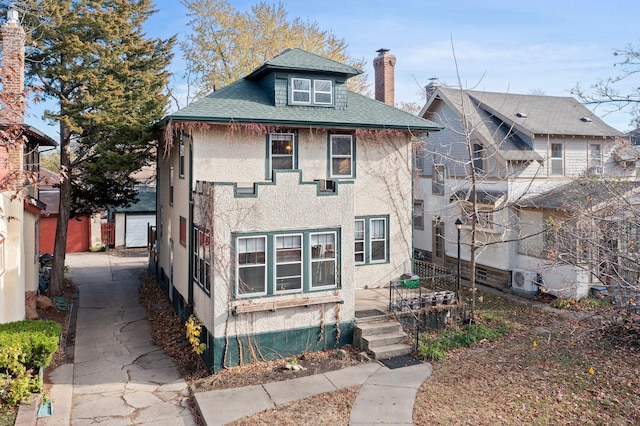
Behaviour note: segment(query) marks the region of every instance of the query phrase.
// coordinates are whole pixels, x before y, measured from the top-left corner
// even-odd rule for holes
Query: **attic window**
[[[333,80],[323,79],[317,79],[299,78],[293,77],[290,81],[290,103],[296,105],[312,105],[329,106],[333,104]]]
[[[527,114],[526,113],[518,112],[517,111],[516,116],[519,118],[527,118]]]
[[[580,120],[584,122],[588,123],[592,122],[592,119],[588,117],[584,116],[586,117],[582,117]]]

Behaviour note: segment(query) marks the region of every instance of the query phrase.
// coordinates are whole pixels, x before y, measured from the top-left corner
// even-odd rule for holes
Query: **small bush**
[[[61,332],[61,326],[57,323],[53,321],[20,321],[4,324],[0,324],[0,347],[15,346],[20,348],[23,358],[21,362],[28,366],[43,367],[48,365],[57,349]]]
[[[37,373],[37,369],[48,365],[57,349],[61,328],[58,323],[51,321],[22,321],[4,324],[0,324],[0,404],[15,405],[27,397],[33,392],[40,392],[42,388],[42,381]]]

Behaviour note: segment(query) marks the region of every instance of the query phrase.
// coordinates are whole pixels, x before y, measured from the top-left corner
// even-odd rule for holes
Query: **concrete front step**
[[[385,346],[402,343],[407,339],[407,333],[395,331],[397,332],[377,334],[371,336],[363,337],[364,347],[365,349],[372,350],[375,348]]]
[[[386,359],[409,354],[413,353],[413,346],[405,344],[399,343],[390,345],[377,347],[369,350],[374,354],[375,359],[379,360],[382,359]]]
[[[358,340],[362,338],[378,334],[382,334],[398,332],[403,332],[402,326],[399,322],[395,321],[381,321],[377,322],[370,322],[362,324],[356,324],[356,330],[355,328],[356,338]]]

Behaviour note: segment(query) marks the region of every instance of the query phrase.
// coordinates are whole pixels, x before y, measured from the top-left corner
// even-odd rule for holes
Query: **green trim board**
[[[281,359],[292,356],[301,355],[305,353],[337,348],[353,343],[354,329],[355,325],[354,321],[340,322],[337,328],[335,323],[327,324],[323,327],[319,325],[311,327],[282,330],[251,335],[220,337],[214,338],[210,332],[206,331],[206,341],[207,347],[201,356],[205,364],[211,371],[216,372],[228,367],[240,365],[240,346],[243,354],[242,364],[248,364],[263,360],[250,359],[251,353],[259,354],[265,360]],[[249,346],[249,341],[255,350],[252,352]],[[341,330],[337,339],[337,329]]]
[[[214,182],[213,185],[234,186],[234,198],[257,198],[259,193],[260,187],[272,186],[277,185],[277,178],[279,174],[290,173],[298,173],[299,177],[298,183],[301,185],[315,185],[316,187],[318,196],[335,196],[339,194],[339,185],[352,184],[356,183],[351,179],[341,179],[331,180],[334,184],[334,191],[322,191],[322,182],[318,180],[310,181],[304,181],[302,178],[302,170],[298,169],[294,170],[274,170],[272,181],[258,182],[253,183],[253,192],[245,192],[238,187],[238,183],[234,182]]]

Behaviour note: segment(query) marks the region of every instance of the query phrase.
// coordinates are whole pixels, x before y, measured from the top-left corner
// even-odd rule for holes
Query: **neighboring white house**
[[[557,295],[581,297],[586,295],[592,280],[589,273],[574,267],[552,267],[543,254],[544,220],[555,214],[553,204],[544,204],[552,198],[553,189],[569,183],[588,170],[595,174],[607,174],[633,179],[636,173],[635,162],[624,160],[617,150],[624,134],[610,127],[572,97],[559,97],[480,92],[447,88],[433,82],[426,88],[429,97],[420,115],[444,127],[442,131],[432,134],[427,147],[417,158],[420,175],[415,191],[415,215],[423,215],[423,228],[414,232],[414,243],[418,256],[455,269],[457,260],[457,230],[455,224],[457,218],[462,220],[461,239],[462,276],[469,279],[469,236],[472,193],[471,174],[472,166],[477,178],[475,196],[479,206],[476,222],[479,230],[478,237],[482,244],[477,257],[476,282],[500,288],[511,288],[528,293],[535,292],[542,281],[548,290]],[[529,202],[535,197],[540,203]]]
[[[160,149],[167,149],[158,161],[157,270],[161,285],[183,318],[194,312],[204,326],[205,362],[215,370],[242,362],[275,358],[351,343],[353,339],[356,288],[379,287],[411,269],[412,241],[412,149],[415,136],[439,128],[432,123],[348,90],[345,82],[362,71],[299,49],[288,49],[241,79],[164,118]],[[385,65],[392,65],[386,50],[379,51]]]

